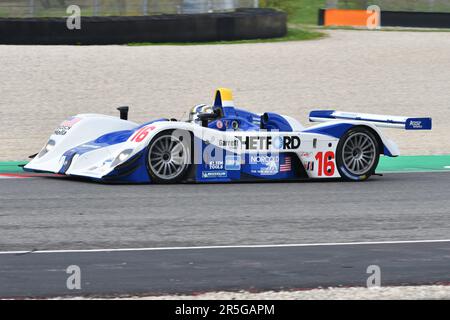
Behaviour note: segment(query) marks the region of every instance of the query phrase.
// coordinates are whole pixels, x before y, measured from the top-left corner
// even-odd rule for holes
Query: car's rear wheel
[[[175,130],[171,131],[165,131],[160,133],[153,138],[148,147],[147,158],[147,168],[152,181],[156,183],[173,183],[180,182],[184,177],[189,169],[191,156],[189,133],[182,131]]]
[[[370,129],[363,127],[356,127],[351,129],[341,138],[337,147],[336,158],[337,167],[342,178],[353,181],[360,181],[368,179],[374,173],[379,161],[380,151],[379,141],[375,135]]]

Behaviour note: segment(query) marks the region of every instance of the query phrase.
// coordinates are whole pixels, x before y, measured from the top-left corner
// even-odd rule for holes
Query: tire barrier
[[[382,11],[381,16],[381,26],[406,27],[434,28],[450,28],[450,12],[445,13],[433,12],[404,12],[386,11]]]
[[[0,18],[0,44],[24,44],[71,45],[75,44],[88,45],[119,44],[147,42],[163,43],[168,42],[196,42],[274,38],[286,35],[287,31],[287,18],[286,13],[272,9],[259,8],[255,9],[238,9],[234,12],[222,13],[194,14],[167,14],[150,16],[128,17],[81,17],[80,23],[81,29],[69,29],[67,25],[67,18]]]

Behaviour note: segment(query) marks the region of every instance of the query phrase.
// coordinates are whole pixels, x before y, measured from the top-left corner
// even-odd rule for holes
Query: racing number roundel
[[[138,143],[142,141],[148,136],[149,132],[155,129],[155,127],[153,126],[146,126],[148,127],[144,127],[137,131],[130,141],[134,142],[133,141]]]

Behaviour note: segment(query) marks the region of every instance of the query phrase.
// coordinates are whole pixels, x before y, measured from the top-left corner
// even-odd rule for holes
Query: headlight
[[[48,152],[52,150],[53,149],[55,145],[55,141],[53,140],[49,140],[46,146],[45,145],[45,150]]]
[[[116,157],[116,158],[112,163],[111,165],[112,167],[120,164],[124,162],[129,158],[133,151],[133,149],[127,149],[123,151]]]
[[[49,140],[45,146],[38,155],[38,157],[42,157],[43,156],[47,153],[51,151],[55,146],[56,142],[53,140]]]
[[[129,155],[129,153],[125,153],[123,152],[118,156],[118,160],[121,162],[125,161],[128,157]]]

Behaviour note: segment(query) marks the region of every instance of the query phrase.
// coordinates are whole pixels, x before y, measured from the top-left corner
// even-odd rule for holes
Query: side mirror
[[[118,107],[117,109],[120,113],[120,119],[124,120],[128,120],[128,116],[129,108],[128,106],[120,106],[122,107]]]
[[[207,127],[209,121],[214,120],[220,117],[220,113],[217,111],[215,109],[213,113],[202,113],[198,114],[198,118],[201,120],[202,124],[203,127]]]

